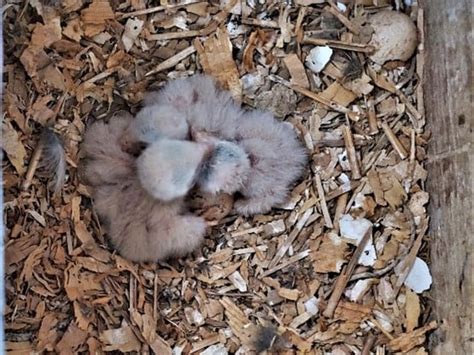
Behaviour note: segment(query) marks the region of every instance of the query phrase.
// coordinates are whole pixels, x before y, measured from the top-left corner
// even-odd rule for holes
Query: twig
[[[390,340],[393,340],[394,338],[378,321],[374,318],[370,319],[370,321]]]
[[[194,4],[201,2],[200,0],[196,1],[188,1],[184,4],[169,5],[163,6],[156,6],[151,8],[139,10],[127,13],[118,13],[118,18],[119,20],[131,17],[145,15],[153,13],[181,7],[185,7]]]
[[[191,30],[189,31],[172,32],[168,32],[157,34],[152,34],[147,37],[148,40],[164,41],[165,40],[179,39],[191,37],[195,37],[200,35],[200,31],[198,30]]]
[[[220,336],[221,335],[217,334],[216,335],[208,337],[203,340],[194,343],[190,352],[190,354],[193,354],[198,351],[208,347],[219,342],[220,338]]]
[[[129,280],[129,311],[131,319],[133,319],[133,311],[135,310],[136,306],[137,299],[136,298],[136,278],[132,277],[130,277]]]
[[[116,66],[115,68],[111,68],[107,69],[84,82],[87,83],[94,83],[108,77],[116,71],[119,69]]]
[[[334,224],[334,228],[336,233],[339,232],[339,227],[340,229],[339,222],[340,216],[344,213],[347,203],[348,199],[348,195],[349,194],[345,193],[341,195],[340,195],[337,200],[336,205],[333,223]]]
[[[410,140],[411,138],[410,145],[410,152],[408,168],[408,173],[407,175],[410,182],[410,184],[413,180],[416,166],[416,159],[415,161],[416,155],[416,141],[415,130],[411,128],[410,133]]]
[[[335,198],[339,197],[339,196],[352,190],[357,188],[360,184],[361,183],[356,181],[354,182],[349,182],[342,185],[332,191],[326,195],[326,200],[327,202]]]
[[[333,291],[328,301],[327,306],[323,313],[324,316],[328,318],[332,318],[334,314],[336,308],[347,284],[350,278],[353,273],[362,252],[371,236],[371,228],[365,234],[356,249],[351,259],[348,264],[343,271],[339,276],[337,280]]]
[[[304,37],[304,32],[302,24],[307,12],[307,7],[300,7],[300,8],[296,22],[294,32],[295,33],[297,42],[300,43]],[[301,53],[298,53],[298,56],[301,57]]]
[[[157,73],[171,68],[175,66],[184,59],[192,54],[196,52],[195,46],[191,45],[180,52],[169,58],[163,62],[161,63],[154,69],[145,74],[145,76],[149,76]]]
[[[394,133],[386,122],[383,122],[381,126],[384,131],[384,132],[392,146],[398,154],[402,160],[406,159],[408,155],[405,149]]]
[[[271,268],[274,267],[281,259],[285,254],[293,242],[299,234],[305,225],[309,218],[313,213],[313,208],[310,208],[304,212],[304,213],[298,221],[288,237],[277,252],[272,260],[267,267]]]
[[[374,51],[373,47],[365,44],[357,43],[353,43],[335,40],[331,40],[319,38],[313,38],[305,36],[303,39],[302,43],[305,44],[318,45],[322,46],[326,45],[333,48],[344,50],[353,51],[357,52],[370,53]]]
[[[157,318],[158,316],[158,274],[155,269],[153,288],[153,319],[155,320],[159,319]]]
[[[295,255],[289,258],[284,262],[268,270],[261,274],[260,278],[262,278],[270,275],[277,271],[278,271],[293,263],[294,263],[309,256],[310,250],[311,249],[308,249]]]
[[[345,212],[346,213],[348,213],[350,211],[351,207],[355,201],[357,197],[358,194],[363,190],[367,183],[367,178],[365,177],[363,177],[360,184],[356,187],[346,207]]]
[[[251,18],[243,18],[241,21],[243,24],[260,27],[267,28],[271,28],[278,29],[280,28],[277,22],[276,21],[268,20],[263,20]]]
[[[425,116],[424,105],[423,85],[425,56],[424,49],[424,9],[420,7],[418,8],[417,25],[419,31],[419,39],[420,39],[416,56],[416,73],[419,79],[416,89],[417,106],[417,110],[420,114],[422,118]]]
[[[345,107],[333,101],[327,99],[311,91],[301,87],[300,86],[292,85],[291,88],[295,91],[300,93],[334,110],[345,114],[348,113],[352,113],[352,111],[351,111]]]
[[[322,185],[321,178],[319,173],[316,173],[314,179],[318,194],[320,200],[321,208],[325,222],[326,227],[331,228],[333,228],[333,226],[326,201],[325,196],[324,190]]]
[[[369,99],[367,104],[368,106],[368,115],[369,131],[370,135],[373,135],[378,133],[379,132],[378,127],[377,118],[375,110],[374,103],[373,99]]]
[[[33,177],[38,167],[41,157],[44,146],[44,141],[40,139],[34,151],[31,159],[28,168],[25,179],[22,185],[22,190],[27,191],[30,186],[32,182]]]
[[[370,351],[375,342],[376,338],[373,334],[369,334],[366,339],[363,346],[362,350],[361,355],[370,355]]]
[[[396,260],[388,265],[384,268],[370,272],[363,272],[356,274],[352,275],[349,281],[350,282],[356,281],[361,279],[374,278],[379,278],[384,275],[391,271],[397,264]]]
[[[357,159],[355,147],[353,141],[352,135],[349,127],[345,125],[342,126],[342,131],[345,144],[348,158],[351,169],[353,179],[360,180],[361,176],[359,165]]]
[[[230,235],[233,238],[251,234],[257,234],[263,231],[263,227],[261,226],[257,226],[259,227],[255,227],[248,229],[242,230],[238,230],[234,232],[231,232]]]

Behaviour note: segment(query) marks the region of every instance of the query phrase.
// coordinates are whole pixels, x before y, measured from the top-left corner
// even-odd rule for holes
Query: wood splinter
[[[315,182],[320,201],[321,208],[325,222],[326,227],[331,228],[333,228],[333,226],[329,212],[325,197],[325,195],[321,180],[319,173],[318,172],[315,176]]]
[[[375,106],[374,101],[373,99],[369,99],[367,104],[368,108],[368,115],[369,133],[370,135],[374,135],[378,133],[379,132],[377,118],[375,110]]]
[[[352,178],[357,180],[361,179],[361,174],[359,166],[357,159],[356,152],[354,144],[352,135],[349,127],[345,125],[342,127],[342,131],[348,158],[351,169],[352,174]]]
[[[29,165],[28,168],[25,179],[22,185],[22,190],[25,191],[29,188],[32,182],[33,177],[39,165],[41,158],[44,146],[44,141],[40,139],[34,151]]]
[[[386,122],[382,122],[382,128],[389,141],[402,160],[406,159],[408,156],[408,154],[403,146],[399,140]]]
[[[357,247],[351,259],[347,265],[339,276],[337,280],[333,291],[328,301],[327,306],[323,313],[326,318],[332,318],[340,299],[349,280],[354,271],[358,261],[367,243],[371,236],[371,228],[364,235],[364,236]]]
[[[168,59],[161,63],[154,69],[146,73],[145,76],[149,76],[157,73],[174,67],[175,66],[184,59],[197,51],[193,44]]]

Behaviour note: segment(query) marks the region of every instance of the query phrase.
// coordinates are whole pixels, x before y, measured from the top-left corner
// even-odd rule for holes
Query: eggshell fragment
[[[316,46],[311,50],[306,58],[306,64],[309,69],[314,72],[317,73],[321,72],[329,62],[333,53],[333,51],[330,47],[326,46]]]
[[[201,352],[201,355],[227,355],[228,353],[227,348],[226,350],[225,345],[221,344],[217,344],[209,347],[205,350]]]
[[[347,297],[353,302],[360,302],[362,298],[365,294],[370,288],[374,282],[376,280],[372,279],[363,279],[365,280],[361,280],[357,281],[353,287],[345,292],[346,297]]]
[[[360,218],[354,219],[350,214],[345,214],[339,219],[341,236],[349,243],[356,245],[360,243],[364,236],[367,231],[372,227],[372,223],[368,220],[364,218]],[[358,261],[359,264],[366,266],[373,266],[377,258],[376,251],[371,238],[365,247]]]
[[[381,65],[390,60],[396,60],[407,61],[414,53],[417,46],[417,29],[410,17],[402,13],[395,11],[381,11],[372,16],[369,20],[370,25],[374,31],[369,45],[373,46],[376,50],[369,56],[373,61]]]
[[[426,263],[421,259],[417,257],[410,272],[409,272],[404,284],[413,291],[417,293],[421,293],[426,290],[430,288],[432,282],[432,278],[428,267]]]

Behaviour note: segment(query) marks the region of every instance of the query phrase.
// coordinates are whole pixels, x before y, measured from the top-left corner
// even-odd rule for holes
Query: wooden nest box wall
[[[428,168],[429,172],[428,187],[431,198],[430,205],[431,227],[431,268],[434,279],[432,292],[434,311],[440,326],[430,339],[431,352],[435,354],[472,354],[473,271],[472,204],[472,109],[472,3],[468,0],[427,0],[423,1],[425,16],[425,75],[423,83],[427,121],[432,132]]]

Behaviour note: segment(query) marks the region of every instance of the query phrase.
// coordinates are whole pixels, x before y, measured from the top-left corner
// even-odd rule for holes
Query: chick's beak
[[[204,152],[202,160],[202,162],[208,161],[212,156],[214,152],[215,146],[213,143],[209,142],[199,144],[202,145],[204,148]]]

